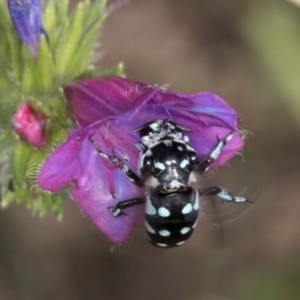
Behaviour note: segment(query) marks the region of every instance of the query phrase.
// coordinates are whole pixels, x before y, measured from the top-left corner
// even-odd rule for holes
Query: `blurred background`
[[[71,200],[67,202],[63,221],[59,224],[51,214],[41,219],[33,215],[23,206],[14,205],[0,212],[0,299],[76,299],[170,299],[237,300],[300,299],[300,144],[298,140],[300,133],[300,7],[283,0],[151,0],[132,0],[108,17],[101,34],[101,44],[99,50],[103,56],[98,66],[104,70],[123,60],[127,77],[152,84],[170,84],[169,90],[190,93],[202,91],[211,91],[219,95],[235,108],[242,121],[240,128],[249,131],[242,155],[238,155],[231,160],[229,165],[219,168],[207,181],[227,188],[237,195],[242,195],[253,200],[255,204],[233,205],[223,204],[219,210],[220,218],[218,227],[224,234],[223,246],[218,250],[211,249],[208,239],[215,234],[215,230],[207,230],[200,224],[190,240],[184,245],[175,249],[165,250],[153,247],[146,240],[142,224],[139,225],[125,244],[115,247],[93,227]]]

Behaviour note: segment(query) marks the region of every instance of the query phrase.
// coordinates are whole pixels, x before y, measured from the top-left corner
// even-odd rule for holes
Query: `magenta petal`
[[[237,130],[237,116],[235,112],[226,102],[216,95],[207,92],[194,95],[185,95],[155,90],[157,91],[152,92],[152,97],[149,97],[146,92],[147,97],[140,97],[136,99],[135,105],[128,110],[124,116],[128,119],[126,120],[140,125],[145,123],[154,119],[170,119],[181,125],[200,132],[202,127],[215,126],[224,127],[233,130]]]
[[[112,182],[108,182],[107,172],[105,172],[105,168],[102,162],[91,143],[85,140],[79,158],[81,164],[85,166],[82,171],[76,185],[74,185],[71,191],[73,197],[75,201],[82,210],[91,220],[97,227],[104,234],[114,243],[121,243],[127,238],[133,227],[143,214],[144,206],[139,206],[126,209],[126,214],[117,218],[113,217],[112,212],[107,208],[114,205],[119,201],[143,196],[143,189],[137,187],[130,183],[124,174],[118,170],[111,173],[111,179],[115,185],[115,200],[109,192],[109,186]]]
[[[69,84],[64,87],[64,91],[68,101],[70,113],[75,116],[77,121],[80,126],[87,126],[93,122],[108,116],[118,115],[123,112],[129,109],[136,99],[148,89],[145,84],[115,76],[113,76],[95,79],[83,79]]]
[[[62,188],[67,184],[76,178],[76,175],[80,166],[78,163],[78,156],[81,149],[82,140],[79,138],[74,138],[77,132],[75,131],[70,133],[69,139],[64,143],[49,156],[43,166],[39,175],[38,181],[41,188],[48,191],[52,192],[56,192]]]

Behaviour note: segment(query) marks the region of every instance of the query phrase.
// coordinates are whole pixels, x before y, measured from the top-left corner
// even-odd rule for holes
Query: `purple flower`
[[[31,144],[37,147],[43,147],[47,144],[47,140],[44,133],[47,117],[44,115],[36,113],[28,103],[24,103],[19,108],[14,116],[13,121],[13,125],[14,129],[21,139],[28,141]]]
[[[30,51],[34,58],[36,57],[38,49],[40,35],[43,34],[47,35],[42,25],[41,6],[41,0],[8,0],[8,5],[11,17],[16,31],[18,36],[21,41],[28,45]]]
[[[223,100],[214,94],[205,92],[192,95],[168,92],[153,86],[119,77],[113,76],[105,78],[80,80],[63,88],[69,104],[69,113],[75,117],[79,128],[71,131],[68,140],[49,156],[41,170],[39,181],[41,188],[53,192],[57,191],[72,181],[71,192],[74,199],[82,210],[100,230],[114,243],[121,243],[127,238],[134,225],[143,214],[143,206],[136,206],[125,210],[127,215],[115,218],[108,208],[123,200],[136,197],[143,197],[144,190],[132,184],[125,175],[108,161],[98,155],[94,147],[88,138],[92,136],[100,149],[106,153],[115,155],[120,158],[126,157],[128,161],[127,165],[138,174],[138,151],[135,145],[139,140],[138,135],[134,133],[134,129],[154,119],[171,119],[180,125],[191,129],[189,136],[191,145],[197,152],[200,160],[207,158],[217,143],[217,138],[223,138],[234,130],[234,136],[225,147],[221,154],[211,166],[215,167],[224,164],[244,145],[237,128],[237,117],[235,111]]]

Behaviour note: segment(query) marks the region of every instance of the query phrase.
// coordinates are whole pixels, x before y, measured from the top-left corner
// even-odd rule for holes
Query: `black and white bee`
[[[151,121],[134,130],[139,133],[141,142],[136,145],[140,152],[139,161],[139,176],[128,167],[125,162],[115,156],[109,155],[100,150],[91,137],[90,140],[100,155],[119,167],[134,185],[145,187],[145,197],[130,199],[118,202],[115,206],[109,208],[115,218],[125,214],[123,210],[132,206],[145,203],[145,217],[144,221],[148,239],[155,246],[166,248],[182,245],[191,235],[196,226],[199,213],[199,196],[216,195],[226,202],[242,203],[251,202],[243,197],[235,197],[226,189],[217,186],[198,189],[192,186],[196,181],[196,175],[207,170],[213,161],[218,158],[224,147],[232,138],[234,133],[230,133],[223,139],[216,141],[216,145],[206,160],[200,162],[195,151],[189,144],[189,138],[183,135],[183,132],[190,132],[190,129],[183,127],[168,119]]]

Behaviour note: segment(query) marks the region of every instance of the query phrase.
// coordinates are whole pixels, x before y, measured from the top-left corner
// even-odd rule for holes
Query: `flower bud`
[[[20,107],[14,116],[13,121],[13,125],[16,132],[20,138],[27,141],[31,144],[37,147],[42,147],[47,144],[47,140],[44,133],[45,125],[48,118],[44,115],[36,113],[27,102]]]
[[[38,49],[40,35],[43,34],[47,35],[42,25],[41,4],[41,0],[8,0],[8,4],[9,10],[15,29],[20,40],[26,44],[27,44],[30,51],[34,58],[36,57]]]

